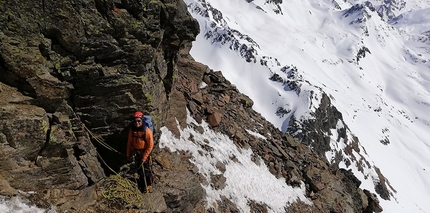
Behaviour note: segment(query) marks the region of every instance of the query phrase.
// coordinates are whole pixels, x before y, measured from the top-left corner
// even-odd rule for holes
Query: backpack
[[[145,138],[146,134],[146,128],[148,127],[152,132],[154,137],[154,129],[151,116],[147,115],[144,115],[141,117],[143,124],[140,130],[134,128],[134,126],[131,122],[131,128],[133,132],[140,131],[142,131],[143,132],[142,137]],[[133,137],[136,137],[134,134]]]
[[[153,133],[154,135],[154,129],[151,116],[148,115],[144,115],[143,118],[143,128],[145,131],[147,126]]]

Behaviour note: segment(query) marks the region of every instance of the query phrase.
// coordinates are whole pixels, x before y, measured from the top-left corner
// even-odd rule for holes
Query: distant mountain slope
[[[382,206],[389,212],[423,212],[430,211],[430,205],[425,201],[430,199],[430,193],[426,190],[430,184],[430,166],[425,162],[430,162],[430,116],[428,112],[430,104],[430,73],[429,29],[426,17],[430,1],[362,1],[287,1],[223,1],[186,0],[189,10],[199,22],[201,32],[190,53],[196,60],[209,65],[212,69],[221,70],[228,79],[255,102],[254,108],[279,128],[299,138],[327,157],[336,166],[352,169],[366,187],[371,188],[383,199]],[[402,16],[408,10],[415,10]]]

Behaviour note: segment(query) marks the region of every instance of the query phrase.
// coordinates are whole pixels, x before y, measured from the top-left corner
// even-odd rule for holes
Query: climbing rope
[[[104,160],[98,152],[97,153],[98,157],[105,166],[115,174],[105,179],[104,184],[104,188],[106,189],[102,191],[103,197],[111,201],[122,202],[133,205],[139,208],[143,206],[143,195],[138,188],[136,183],[131,182],[128,178],[123,177],[109,166]],[[88,133],[92,138],[100,144],[107,149],[117,153],[121,155],[126,156],[124,154],[118,151],[109,145],[91,131],[81,122],[80,122],[82,126]],[[146,192],[150,206],[150,212],[152,212],[152,204],[151,199],[149,193],[148,195],[149,189]],[[142,162],[141,166],[143,170],[143,174],[146,187],[147,185],[146,180],[146,176],[144,168]]]
[[[106,167],[110,169],[108,170],[111,170],[114,174],[118,175],[120,174],[116,173],[117,172],[113,170],[104,160],[101,156],[98,151],[96,151],[97,153],[98,158],[99,158]]]
[[[150,194],[148,189],[147,187],[146,193],[148,196],[147,195],[149,206],[150,204],[150,212],[152,212],[152,203]],[[144,180],[145,186],[149,186],[147,185],[146,176],[145,170],[143,164],[142,162],[141,167],[143,171]],[[150,157],[151,158],[147,160],[149,160],[152,158]],[[149,162],[150,164],[152,163],[150,162]],[[152,172],[151,170],[150,172]]]
[[[82,126],[89,134],[92,138],[100,144],[107,149],[117,153],[121,155],[125,156],[124,154],[118,151],[109,145],[105,142],[98,136],[97,136],[93,133],[81,122]]]
[[[137,207],[142,207],[143,203],[143,196],[140,191],[137,187],[136,184],[132,183],[129,179],[121,177],[121,175],[117,174],[116,175],[112,175],[105,180],[104,184],[107,189],[102,192],[103,197],[109,200],[118,202],[122,202],[133,205]]]
[[[143,196],[139,189],[138,190],[137,184],[132,182],[128,179],[123,177],[109,166],[104,160],[97,150],[97,155],[101,162],[114,174],[105,179],[103,184],[104,188],[102,192],[103,197],[111,201],[121,202],[133,205],[137,207],[142,207],[143,203]],[[112,151],[125,156],[125,155],[115,149],[104,142],[101,138],[97,136],[91,131],[81,122],[83,128],[85,129],[92,138],[104,147]]]
[[[105,190],[102,191],[103,197],[109,200],[118,202],[122,202],[133,205],[140,208],[143,204],[143,196],[137,186],[137,184],[132,182],[128,179],[123,177],[118,173],[113,170],[103,159],[97,151],[98,156],[104,165],[112,171],[116,175],[111,175],[110,177],[106,178],[103,185]]]

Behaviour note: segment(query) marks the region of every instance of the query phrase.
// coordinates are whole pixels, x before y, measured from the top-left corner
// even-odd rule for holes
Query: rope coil
[[[137,185],[126,178],[121,177],[121,175],[117,174],[116,175],[112,175],[105,180],[104,185],[107,189],[102,192],[103,197],[109,200],[133,205],[137,207],[143,207],[143,195],[137,187]]]
[[[97,155],[104,165],[108,168],[115,174],[105,179],[103,184],[105,189],[102,192],[103,197],[108,200],[133,205],[139,208],[143,206],[143,195],[139,189],[136,183],[131,182],[128,178],[125,178],[115,171],[108,165],[97,151]],[[109,145],[93,133],[81,122],[82,126],[89,134],[92,138],[100,144],[107,149],[117,153],[125,156],[124,154],[118,151]],[[146,192],[150,207],[150,211],[152,211],[152,204],[150,195],[148,194],[149,190]],[[145,182],[146,187],[147,185],[146,180],[146,176],[144,167],[143,163],[139,166],[142,168]],[[152,164],[152,158],[150,158],[151,162]]]

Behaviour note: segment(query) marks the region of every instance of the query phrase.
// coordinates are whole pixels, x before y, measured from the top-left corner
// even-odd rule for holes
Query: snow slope
[[[371,3],[362,1],[327,1],[294,0],[282,2],[257,0],[253,1],[235,0],[224,1],[208,0],[185,0],[190,12],[200,23],[201,32],[194,44],[190,54],[198,61],[208,65],[212,69],[222,71],[224,76],[254,101],[254,108],[280,129],[287,132],[291,115],[303,120],[312,118],[312,112],[318,107],[322,92],[329,95],[333,105],[343,114],[343,119],[353,135],[358,138],[364,151],[363,155],[373,165],[361,173],[354,165],[350,167],[363,182],[362,187],[374,191],[375,168],[377,167],[389,181],[391,195],[389,200],[380,199],[384,212],[430,212],[430,131],[430,61],[430,40],[429,1],[384,1],[375,1]],[[349,141],[336,142],[336,130],[333,131],[331,146],[334,151],[325,153],[329,160]],[[268,80],[276,73],[282,80],[296,83],[297,87]],[[392,18],[382,15],[384,11],[389,11]],[[286,113],[276,113],[281,107]]]

